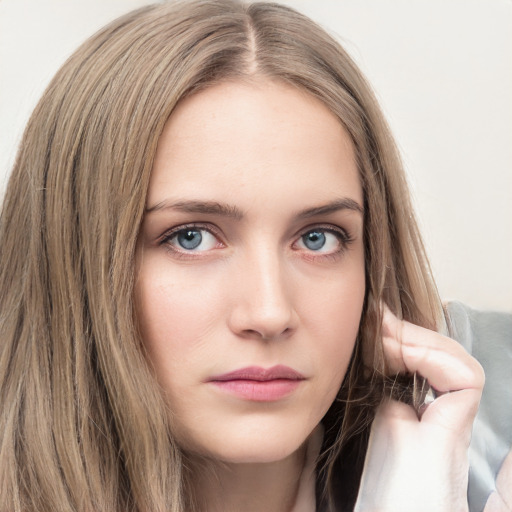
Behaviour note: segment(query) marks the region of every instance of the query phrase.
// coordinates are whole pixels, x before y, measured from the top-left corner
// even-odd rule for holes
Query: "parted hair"
[[[354,145],[364,196],[364,225],[366,296],[355,351],[338,397],[325,419],[326,433],[318,470],[319,509],[340,510],[355,499],[370,423],[384,392],[385,368],[380,341],[381,303],[386,303],[394,312],[419,325],[435,327],[441,309],[410,202],[406,181],[393,139],[367,82],[342,47],[311,20],[288,7],[267,3],[246,4],[235,0],[192,0],[145,7],[119,18],[90,38],[68,59],[48,87],[28,122],[6,192],[0,220],[0,512],[181,512],[194,509],[184,456],[169,426],[170,405],[165,403],[147,361],[138,330],[133,295],[135,277],[134,252],[144,211],[149,179],[159,138],[167,120],[181,99],[220,82],[269,78],[300,88],[322,101],[345,127]]]

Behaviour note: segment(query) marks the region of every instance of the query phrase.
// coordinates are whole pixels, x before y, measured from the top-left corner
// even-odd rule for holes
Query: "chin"
[[[285,446],[281,443],[261,443],[255,442],[250,446],[230,446],[229,448],[218,453],[216,459],[226,463],[235,464],[259,464],[274,463],[286,459],[298,451],[304,443],[305,439],[301,443]]]
[[[230,464],[256,464],[271,463],[283,460],[297,452],[304,444],[311,432],[307,429],[302,430],[290,429],[285,430],[258,428],[253,428],[251,432],[228,429],[216,435],[210,431],[208,439],[201,442],[194,442],[189,438],[188,442],[182,444],[186,451],[218,461]]]

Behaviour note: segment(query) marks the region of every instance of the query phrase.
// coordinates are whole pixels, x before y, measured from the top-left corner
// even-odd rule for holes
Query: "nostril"
[[[255,337],[259,338],[263,336],[258,332],[258,331],[250,329],[247,329],[242,332],[242,334],[246,337]]]
[[[247,329],[243,330],[240,334],[245,338],[250,339],[258,339],[266,341],[271,341],[276,340],[280,338],[287,338],[293,333],[293,329],[287,326],[284,330],[280,331],[271,332],[267,330]]]

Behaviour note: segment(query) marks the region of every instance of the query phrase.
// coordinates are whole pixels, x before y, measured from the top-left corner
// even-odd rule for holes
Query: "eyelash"
[[[315,224],[306,227],[295,235],[292,247],[301,242],[304,236],[315,231],[322,233],[332,234],[338,239],[339,247],[332,252],[324,253],[306,249],[292,249],[298,251],[306,251],[308,259],[330,259],[338,257],[343,254],[354,240],[350,233],[345,229],[330,225]],[[188,230],[193,231],[205,231],[217,239],[225,248],[225,245],[220,234],[220,231],[210,224],[193,223],[175,227],[163,234],[158,241],[158,245],[165,246],[168,251],[174,256],[179,258],[188,259],[201,258],[203,253],[209,252],[211,250],[196,251],[177,248],[170,243],[178,234]]]
[[[335,259],[343,254],[354,240],[350,233],[346,229],[337,227],[330,225],[314,224],[302,229],[296,236],[295,242],[292,244],[294,245],[301,242],[304,236],[315,231],[322,233],[326,233],[334,235],[337,238],[339,245],[333,252],[323,253],[312,250],[304,249],[308,259]]]
[[[162,246],[166,246],[166,249],[174,256],[180,258],[186,259],[201,258],[201,253],[209,251],[195,251],[183,249],[181,250],[171,245],[172,239],[180,233],[188,230],[193,231],[205,231],[217,239],[222,241],[220,243],[224,246],[219,230],[215,229],[214,226],[207,224],[193,223],[184,225],[176,226],[165,233],[158,239],[158,244]]]

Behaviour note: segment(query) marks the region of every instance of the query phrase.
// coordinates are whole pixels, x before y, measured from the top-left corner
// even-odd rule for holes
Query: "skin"
[[[210,510],[292,510],[305,462],[308,440],[333,401],[347,369],[357,334],[365,290],[363,235],[363,195],[351,140],[337,118],[320,101],[290,86],[266,80],[249,83],[222,83],[183,100],[172,114],[159,141],[147,199],[147,209],[138,243],[136,297],[140,326],[147,354],[173,413],[171,422],[179,444],[194,457],[206,457],[218,469],[216,482],[198,476],[198,491]],[[275,401],[255,401],[231,394],[208,381],[214,376],[249,366],[268,368],[278,364],[289,366],[305,377],[291,393]],[[202,235],[202,243],[193,249],[182,247],[184,227]],[[326,237],[323,247],[312,246],[307,235]],[[329,211],[312,210],[330,205]],[[226,205],[222,211],[210,205]]]
[[[347,368],[357,333],[365,291],[362,206],[363,195],[350,139],[338,120],[317,100],[292,87],[263,79],[249,83],[223,83],[185,99],[174,111],[161,136],[149,188],[146,212],[137,248],[137,278],[135,296],[139,322],[148,357],[172,412],[171,423],[178,441],[189,455],[194,474],[195,495],[205,511],[276,511],[309,512],[314,510],[314,449],[322,441],[319,423],[334,399]],[[483,369],[458,343],[439,334],[397,319],[389,310],[384,311],[383,346],[390,373],[419,372],[439,395],[419,419],[411,406],[389,400],[379,408],[372,430],[356,508],[356,512],[467,511],[468,445],[484,382]],[[231,394],[211,383],[211,377],[252,365],[268,368],[277,364],[288,365],[305,377],[290,394],[276,400],[257,401]],[[312,247],[310,235],[325,235],[325,245]],[[197,239],[198,232],[203,238],[193,249],[180,245]]]

